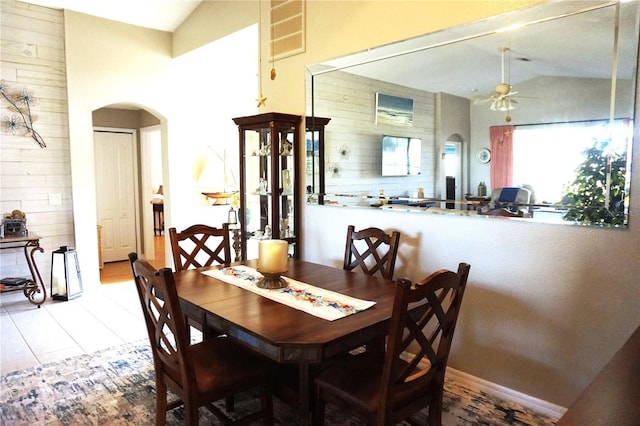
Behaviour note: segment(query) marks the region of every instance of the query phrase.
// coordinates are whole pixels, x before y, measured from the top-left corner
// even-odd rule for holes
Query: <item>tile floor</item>
[[[87,288],[80,297],[70,301],[53,301],[48,299],[39,309],[28,301],[20,291],[0,294],[0,374],[29,368],[85,353],[89,353],[124,343],[137,341],[148,338],[138,298],[133,281]]]
[[[39,309],[28,301],[21,291],[0,293],[0,374],[34,367],[85,353],[90,353],[125,343],[139,341],[148,338],[142,312],[132,278],[129,263],[127,261],[106,264],[101,271],[101,281],[106,284],[97,286],[85,284],[82,296],[70,301],[54,301],[48,298]],[[158,267],[164,264],[163,248],[163,237],[156,237],[156,259],[151,263]]]

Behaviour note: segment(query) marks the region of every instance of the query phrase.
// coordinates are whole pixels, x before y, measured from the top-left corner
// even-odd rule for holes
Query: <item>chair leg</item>
[[[429,405],[429,426],[441,426],[442,406],[441,401],[443,400],[439,399],[440,403],[438,403],[438,397]]]
[[[225,397],[225,408],[227,412],[233,412],[235,408],[234,401],[234,395],[229,395]]]
[[[163,426],[166,424],[167,402],[167,388],[164,382],[160,380],[156,380],[156,417],[155,426]]]
[[[185,425],[194,426],[199,426],[199,408],[196,404],[188,403],[190,404],[185,403]]]
[[[325,418],[325,401],[321,398],[319,389],[316,392],[316,401],[312,411],[312,426],[324,426]]]
[[[273,413],[273,409],[272,390],[269,384],[263,384],[261,387],[261,403],[263,422],[263,426],[271,426],[274,424]]]

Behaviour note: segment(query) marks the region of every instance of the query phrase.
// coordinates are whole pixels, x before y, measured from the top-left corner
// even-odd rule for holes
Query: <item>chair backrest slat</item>
[[[348,225],[343,269],[348,270],[352,270],[359,268],[365,273],[369,275],[373,275],[379,272],[384,278],[392,279],[394,271],[400,236],[399,231],[392,231],[390,235],[383,230],[378,228],[372,227],[356,231],[354,225]]]

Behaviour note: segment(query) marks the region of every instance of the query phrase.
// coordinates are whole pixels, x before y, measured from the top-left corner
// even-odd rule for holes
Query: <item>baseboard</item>
[[[452,368],[447,367],[447,376],[459,383],[484,391],[504,400],[514,402],[524,407],[553,418],[559,419],[566,412],[566,408],[551,403],[511,389],[485,380]]]

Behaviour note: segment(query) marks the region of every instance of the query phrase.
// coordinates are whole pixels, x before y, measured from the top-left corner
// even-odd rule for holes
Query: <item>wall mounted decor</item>
[[[376,124],[386,124],[402,126],[413,126],[413,99],[383,94],[378,92],[376,95]]]
[[[0,80],[0,92],[3,98],[10,104],[7,108],[13,113],[11,117],[7,116],[3,116],[2,123],[8,131],[14,134],[21,129],[25,130],[24,136],[33,138],[38,145],[42,148],[47,147],[42,137],[33,127],[33,123],[38,119],[37,115],[33,114],[31,107],[35,104],[36,99],[32,92],[27,89],[23,89],[19,91],[11,93],[8,86],[4,80]]]
[[[476,154],[476,158],[479,162],[484,164],[488,163],[491,159],[491,152],[489,149],[485,148],[480,148]]]

